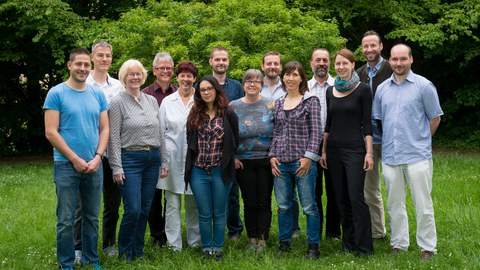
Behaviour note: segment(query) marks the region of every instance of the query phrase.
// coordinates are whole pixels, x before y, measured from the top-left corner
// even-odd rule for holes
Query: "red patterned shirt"
[[[202,128],[198,130],[198,154],[193,164],[195,166],[209,171],[211,167],[220,166],[222,157],[224,137],[224,128],[223,121],[222,117],[216,115],[214,118],[206,121],[205,122]]]

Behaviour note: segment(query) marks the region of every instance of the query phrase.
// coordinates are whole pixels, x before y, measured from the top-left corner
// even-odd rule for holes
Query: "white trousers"
[[[433,203],[431,197],[433,169],[433,161],[429,159],[417,163],[405,165],[391,166],[383,163],[383,173],[388,194],[387,205],[387,210],[389,217],[389,221],[391,232],[391,247],[407,250],[409,246],[409,232],[408,219],[406,207],[406,189],[408,183],[416,214],[417,229],[416,232],[416,241],[421,250],[436,252],[436,246],[437,242]]]
[[[364,195],[365,203],[369,206],[369,210],[371,218],[372,232],[372,238],[384,238],[386,235],[385,217],[384,210],[380,181],[380,172],[381,152],[382,144],[374,144],[373,146],[374,164],[373,169],[366,173],[365,181],[364,186]]]
[[[179,251],[182,249],[181,222],[181,200],[182,194],[178,194],[165,190],[166,207],[165,218],[165,231],[168,243],[168,244],[172,250]],[[198,218],[198,214],[195,200],[193,195],[184,195],[185,218],[187,233],[187,244],[192,247],[198,246],[200,242],[200,238]]]

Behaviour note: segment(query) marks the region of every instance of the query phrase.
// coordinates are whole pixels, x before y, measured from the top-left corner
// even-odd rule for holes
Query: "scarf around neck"
[[[360,80],[358,74],[354,71],[353,70],[350,80],[344,80],[340,79],[340,75],[336,77],[334,85],[336,90],[343,93],[348,91],[352,89],[357,86],[357,85]]]

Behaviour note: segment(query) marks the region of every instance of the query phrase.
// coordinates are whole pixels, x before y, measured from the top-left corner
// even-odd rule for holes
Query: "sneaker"
[[[277,256],[281,256],[285,254],[290,252],[290,242],[282,241],[281,240],[277,254]]]
[[[75,264],[79,264],[81,263],[82,251],[80,250],[75,250],[75,258],[74,262]]]
[[[232,235],[229,235],[228,238],[230,241],[235,241],[239,240],[240,236],[236,234]]]
[[[310,244],[308,245],[307,254],[307,258],[316,260],[317,259],[319,258],[319,253],[318,244]]]
[[[209,260],[212,258],[212,254],[213,255],[211,250],[203,250],[202,253],[202,260]]]
[[[103,270],[103,268],[98,261],[93,263],[92,262],[93,269],[96,270]]]
[[[111,257],[116,257],[118,256],[118,252],[116,248],[115,249],[115,245],[110,245],[112,246],[109,246],[104,249],[103,250],[106,256]]]
[[[265,251],[266,247],[266,241],[264,240],[259,240],[256,247],[256,251],[258,255],[263,255]]]
[[[216,262],[220,262],[223,258],[223,254],[222,250],[217,250],[213,252],[213,258]]]

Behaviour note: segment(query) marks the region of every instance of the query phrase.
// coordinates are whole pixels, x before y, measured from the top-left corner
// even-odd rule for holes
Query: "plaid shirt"
[[[223,148],[224,136],[224,130],[223,119],[217,115],[212,120],[208,120],[204,123],[203,128],[198,130],[198,154],[193,164],[195,166],[209,171],[211,167],[220,166],[221,164]]]
[[[273,140],[270,149],[269,157],[275,157],[281,162],[291,162],[304,157],[317,161],[321,158],[318,154],[321,140],[323,133],[320,126],[321,112],[320,104],[318,98],[309,92],[306,92],[302,100],[287,116],[283,110],[284,98],[277,100],[275,104],[274,130]]]

